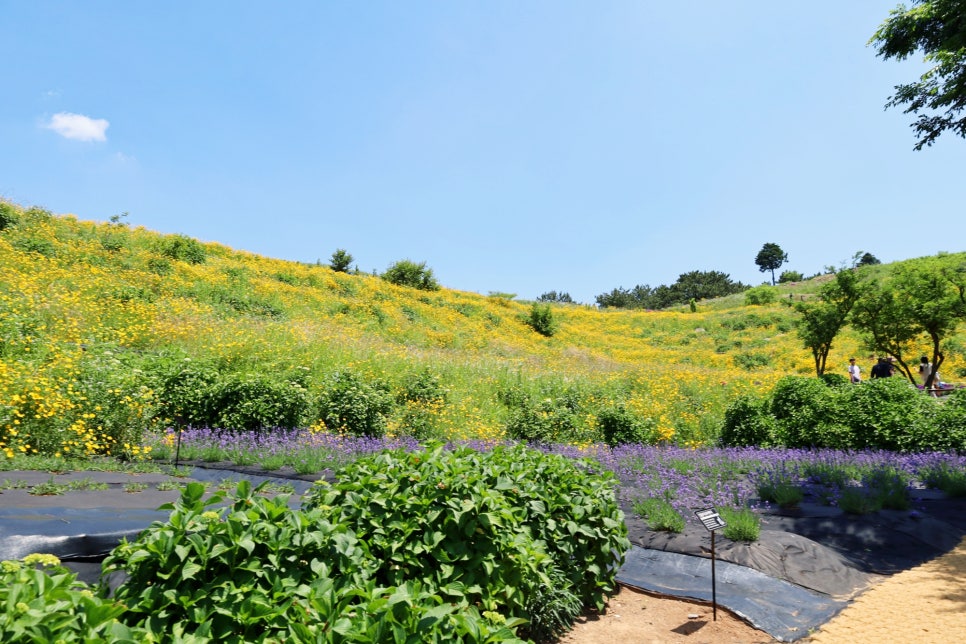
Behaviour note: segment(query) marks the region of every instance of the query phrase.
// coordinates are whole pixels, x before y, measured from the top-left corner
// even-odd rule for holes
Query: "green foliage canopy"
[[[916,82],[896,86],[894,95],[889,98],[886,108],[905,106],[904,114],[918,114],[918,119],[911,125],[919,139],[913,149],[920,150],[925,146],[931,146],[940,135],[947,130],[966,138],[966,117],[961,115],[966,106],[966,0],[913,0],[911,7],[901,4],[893,10],[868,42],[876,47],[877,55],[886,60],[893,58],[902,61],[916,52],[922,52],[929,67]]]

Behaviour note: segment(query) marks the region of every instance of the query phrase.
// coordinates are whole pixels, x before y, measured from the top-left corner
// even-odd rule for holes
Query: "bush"
[[[439,290],[440,286],[433,276],[432,270],[427,267],[425,262],[417,263],[407,259],[398,261],[389,267],[386,272],[381,275],[382,279],[396,285],[406,286],[422,290],[432,291]]]
[[[617,402],[599,410],[597,416],[598,425],[605,443],[612,447],[625,444],[652,444],[656,442],[656,424],[652,421],[643,419],[627,409],[624,402]]]
[[[966,454],[966,390],[959,390],[945,396],[940,404],[933,405],[932,413],[924,414],[920,417],[911,447],[917,451],[955,451],[961,454]]]
[[[924,395],[902,377],[871,379],[858,386],[838,388],[837,405],[840,422],[849,427],[854,437],[853,447],[897,451],[915,450],[925,442],[916,435],[924,433],[933,437],[943,429],[937,427],[931,432],[923,432],[922,427],[936,415],[936,400]]]
[[[210,427],[250,431],[276,427],[283,428],[293,428],[306,425],[310,408],[310,398],[307,390],[298,382],[265,375],[240,373],[223,376],[206,390],[203,404]]]
[[[499,447],[488,453],[461,447],[449,452],[438,445],[424,452],[391,451],[357,460],[339,472],[336,484],[318,483],[305,497],[306,508],[323,508],[331,519],[347,525],[370,550],[371,556],[380,566],[372,573],[378,584],[391,586],[414,579],[431,588],[439,588],[448,583],[463,590],[457,599],[517,620],[531,618],[531,626],[571,623],[581,607],[603,608],[606,596],[616,591],[615,575],[629,544],[622,515],[614,497],[614,477],[588,461],[576,461],[519,446]]]
[[[546,444],[556,443],[573,444],[600,439],[581,419],[582,397],[579,391],[573,388],[554,390],[552,385],[545,385],[540,394],[533,396],[517,388],[503,391],[499,394],[502,401],[511,409],[505,425],[505,433],[510,438],[531,443]]]
[[[189,483],[177,504],[164,506],[172,511],[167,523],[155,522],[132,543],[123,542],[104,560],[104,573],[123,572],[127,578],[115,591],[115,598],[129,607],[119,618],[131,626],[148,628],[161,641],[231,642],[268,641],[404,641],[407,634],[420,633],[430,642],[464,641],[480,642],[514,638],[509,626],[483,617],[476,608],[459,598],[460,589],[447,586],[429,589],[416,579],[389,587],[376,584],[373,575],[379,567],[392,563],[373,559],[368,547],[344,524],[332,519],[331,508],[291,510],[286,494],[270,499],[261,496],[262,489],[241,481],[227,508],[209,509],[224,500],[218,493],[205,501],[201,483]],[[110,590],[102,583],[98,591],[105,596]],[[446,593],[446,603],[438,592]]]
[[[720,444],[727,447],[761,446],[766,447],[782,444],[777,435],[775,419],[770,413],[768,399],[746,394],[736,399],[725,411],[724,420],[719,439]]]
[[[351,372],[343,371],[334,374],[320,398],[320,418],[330,430],[358,436],[380,437],[384,435],[386,430],[386,416],[391,412],[393,405],[388,386],[380,381],[366,382]]]
[[[821,375],[820,378],[827,386],[832,387],[846,386],[852,384],[847,377],[837,373],[832,373],[826,372]]]
[[[778,298],[779,292],[777,288],[766,285],[762,285],[748,289],[745,293],[745,305],[764,305],[774,303]]]
[[[785,376],[779,380],[772,392],[770,409],[778,424],[786,446],[793,447],[821,446],[826,447],[839,447],[839,445],[829,445],[822,431],[830,422],[833,406],[831,392],[820,379],[797,376]]]
[[[534,303],[531,307],[530,311],[526,320],[527,325],[531,327],[536,332],[546,337],[552,337],[555,333],[557,329],[552,310],[549,304],[540,304]]]
[[[0,201],[0,232],[6,229],[15,226],[19,220],[17,210],[14,205],[4,201]]]
[[[194,239],[184,235],[177,234],[163,237],[157,244],[157,250],[160,255],[168,258],[185,262],[191,264],[202,264],[206,262],[207,258],[207,253],[205,248],[201,243]]]
[[[803,280],[803,274],[800,272],[792,270],[784,270],[780,275],[778,282],[780,283],[799,282]]]

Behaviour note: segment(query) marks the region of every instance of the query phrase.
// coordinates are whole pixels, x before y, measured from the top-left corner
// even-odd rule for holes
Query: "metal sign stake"
[[[713,621],[716,621],[717,615],[716,590],[715,563],[715,530],[726,527],[726,524],[714,507],[695,511],[695,513],[704,526],[711,534],[711,568],[712,590]]]

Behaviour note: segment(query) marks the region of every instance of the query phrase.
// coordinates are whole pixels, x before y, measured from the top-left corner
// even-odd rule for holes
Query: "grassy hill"
[[[821,278],[782,287],[778,303],[747,307],[741,294],[666,311],[609,311],[581,305],[550,305],[558,330],[551,338],[538,334],[527,322],[532,303],[451,290],[425,291],[393,285],[376,276],[338,273],[327,267],[266,258],[178,235],[163,235],[115,222],[100,224],[0,201],[0,449],[8,453],[136,453],[143,431],[156,431],[224,404],[243,414],[272,413],[250,407],[292,400],[300,426],[327,427],[323,404],[334,390],[355,387],[364,393],[346,413],[380,413],[386,433],[449,438],[501,439],[515,422],[543,423],[578,443],[598,439],[602,418],[630,418],[656,440],[692,445],[714,442],[727,404],[744,391],[768,391],[784,374],[813,374],[813,360],[794,332],[795,314],[789,303],[816,293]],[[844,375],[848,357],[856,354],[867,373],[872,358],[849,329],[836,341],[828,369]],[[962,373],[966,361],[961,351],[947,357],[946,376]],[[890,271],[888,264],[862,270]]]

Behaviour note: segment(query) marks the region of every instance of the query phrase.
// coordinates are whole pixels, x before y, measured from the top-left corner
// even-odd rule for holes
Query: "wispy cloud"
[[[65,138],[82,141],[106,141],[105,133],[110,123],[104,119],[93,119],[87,116],[65,112],[61,112],[53,115],[50,120],[44,127],[53,130]]]

